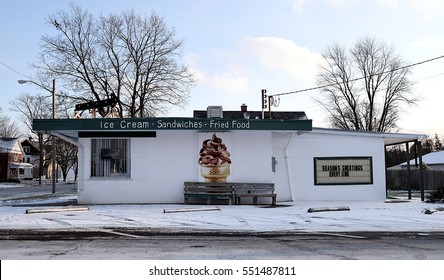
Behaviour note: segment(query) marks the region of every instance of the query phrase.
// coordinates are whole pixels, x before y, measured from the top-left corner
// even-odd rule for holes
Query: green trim
[[[371,156],[352,156],[348,157],[313,157],[314,171],[314,185],[369,185],[373,185],[373,164]],[[340,160],[369,160],[370,170],[370,182],[345,182],[346,180],[343,182],[332,182],[322,183],[318,182],[317,173],[317,160],[333,160],[331,161]],[[337,176],[332,176],[335,178],[349,178],[351,177],[341,175],[344,170],[344,165],[341,166],[337,165],[332,166],[338,166],[337,170],[332,171],[334,175],[339,175]],[[349,169],[348,173],[353,172],[357,172]],[[329,172],[328,170],[324,172]]]
[[[312,131],[312,120],[292,120],[270,119],[222,119],[216,118],[208,119],[186,118],[132,118],[106,119],[103,118],[99,119],[33,119],[33,130],[42,132],[53,131],[73,130],[82,131],[133,131],[156,130],[189,130],[208,131],[241,130],[279,130],[308,131]]]
[[[78,138],[155,138],[156,136],[156,131],[79,131],[78,134]]]

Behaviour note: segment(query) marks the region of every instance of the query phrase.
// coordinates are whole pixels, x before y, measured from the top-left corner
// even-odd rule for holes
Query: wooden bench
[[[276,197],[274,183],[249,183],[227,182],[220,183],[214,182],[184,182],[184,200],[185,204],[189,204],[189,199],[206,199],[207,204],[211,204],[211,200],[215,199],[219,200],[224,199],[228,199],[229,204],[235,203],[240,205],[242,197],[251,197],[254,205],[258,205],[258,198],[263,197],[270,197],[272,200],[271,205],[276,206]]]
[[[233,185],[232,183],[226,183],[204,182],[184,182],[184,203],[187,204],[189,203],[189,199],[206,199],[208,205],[210,205],[212,200],[223,200],[227,199],[230,206],[235,199],[235,195]]]
[[[270,197],[272,200],[271,204],[276,207],[276,196],[277,196],[274,192],[275,188],[273,183],[235,183],[234,188],[235,193],[236,197],[236,204],[241,205],[241,198],[246,197],[252,197],[254,206],[258,204],[258,198],[263,197]]]

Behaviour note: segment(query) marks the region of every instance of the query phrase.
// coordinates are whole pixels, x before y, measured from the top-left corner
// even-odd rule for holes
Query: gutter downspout
[[[290,193],[290,201],[293,201],[293,197],[292,186],[290,178],[290,173],[289,162],[288,158],[289,158],[287,153],[287,149],[290,143],[296,134],[298,132],[294,131],[291,136],[284,148],[284,154],[287,167],[287,177],[289,185]]]

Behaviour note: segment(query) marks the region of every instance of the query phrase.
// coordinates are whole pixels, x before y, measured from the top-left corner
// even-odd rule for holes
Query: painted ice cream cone
[[[206,182],[226,182],[227,178],[230,174],[230,167],[229,163],[224,165],[217,166],[205,165],[201,165],[201,174],[205,179]]]
[[[203,141],[201,149],[199,153],[199,163],[201,167],[201,174],[203,178],[204,176],[206,182],[226,182],[227,178],[230,174],[230,165],[231,163],[230,154],[227,150],[226,145],[222,143],[222,139],[217,137],[214,133],[211,138]]]

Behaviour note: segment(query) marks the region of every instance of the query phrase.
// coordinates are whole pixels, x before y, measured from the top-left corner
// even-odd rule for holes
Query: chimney
[[[247,106],[244,102],[241,106],[241,112],[247,112]]]

